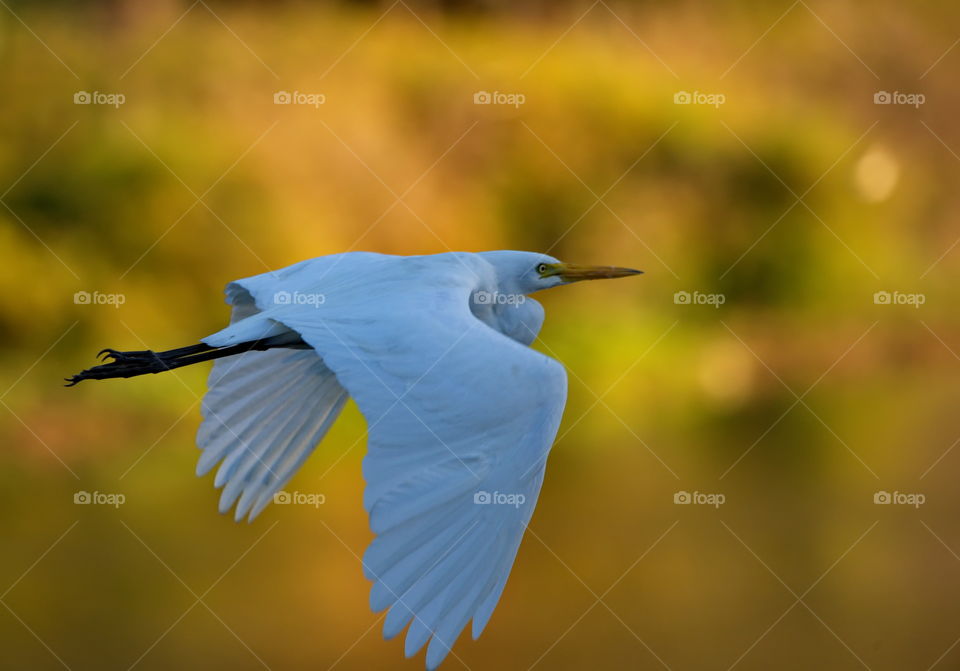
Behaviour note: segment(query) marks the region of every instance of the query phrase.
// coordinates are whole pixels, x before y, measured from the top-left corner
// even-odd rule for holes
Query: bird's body
[[[405,650],[408,657],[428,643],[426,667],[435,669],[471,619],[474,639],[482,632],[501,594],[540,489],[548,454],[559,425],[566,397],[566,376],[561,364],[529,348],[543,324],[544,310],[528,293],[580,279],[619,277],[638,272],[625,269],[565,265],[540,253],[498,251],[407,257],[358,252],[321,257],[228,284],[226,293],[233,310],[230,326],[201,340],[204,344],[157,354],[110,352],[115,361],[82,373],[73,380],[138,375],[214,358],[197,441],[202,451],[196,472],[201,476],[218,465],[214,484],[221,488],[220,512],[233,508],[236,520],[256,517],[310,455],[351,397],[356,401],[368,424],[364,503],[375,538],[363,557],[364,574],[373,582],[370,603],[375,612],[389,607],[383,630],[388,639],[408,627]]]

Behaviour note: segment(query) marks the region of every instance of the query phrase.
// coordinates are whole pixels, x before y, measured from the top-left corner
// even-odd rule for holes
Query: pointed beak
[[[561,263],[547,265],[547,269],[542,273],[540,277],[560,276],[565,282],[573,282],[585,280],[608,279],[618,278],[641,274],[643,271],[628,268],[608,266],[595,266]]]

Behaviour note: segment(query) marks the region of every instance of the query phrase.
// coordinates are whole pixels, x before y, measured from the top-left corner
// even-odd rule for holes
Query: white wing
[[[472,291],[492,284],[492,267],[471,254],[445,254],[426,257],[384,257],[377,255],[343,255],[334,267],[325,256],[320,267],[301,267],[282,278],[260,277],[241,282],[262,309],[263,329],[279,322],[298,332],[317,352],[358,404],[368,423],[368,453],[362,466],[367,484],[364,500],[376,537],[364,555],[364,573],[374,582],[370,599],[375,612],[390,607],[384,626],[385,637],[393,637],[410,623],[405,649],[412,656],[431,638],[426,660],[428,669],[437,667],[471,618],[474,638],[480,635],[499,599],[540,490],[548,451],[556,434],[566,396],[566,375],[560,364],[500,334],[473,316],[469,304]],[[315,307],[269,304],[278,286],[290,291],[323,293],[323,303]],[[238,337],[229,328],[205,340],[212,345],[232,344]]]
[[[236,503],[235,518],[237,522],[248,514],[250,522],[272,501],[274,494],[284,486],[309,456],[338,416],[348,396],[333,374],[313,350],[271,350],[259,352],[255,351],[217,360],[208,379],[208,389],[201,406],[204,419],[198,431],[197,444],[203,451],[197,465],[197,474],[202,476],[221,461],[214,484],[223,488],[219,508],[224,514]],[[231,321],[235,324],[256,314],[258,310],[247,292],[236,285],[229,285],[227,299],[234,307]]]

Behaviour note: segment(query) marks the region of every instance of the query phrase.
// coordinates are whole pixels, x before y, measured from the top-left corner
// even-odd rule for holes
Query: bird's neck
[[[521,293],[511,293],[499,291],[487,292],[481,290],[474,293],[471,308],[477,318],[508,337],[525,345],[529,345],[536,339],[544,320],[544,312],[542,306],[535,300]]]

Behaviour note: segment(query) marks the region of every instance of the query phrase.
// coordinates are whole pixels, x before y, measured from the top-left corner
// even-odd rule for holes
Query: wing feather
[[[204,418],[198,431],[197,442],[202,451],[197,466],[197,474],[203,476],[219,463],[214,485],[223,488],[219,505],[221,513],[236,505],[235,517],[238,521],[246,515],[251,522],[271,501],[313,451],[337,417],[348,396],[334,374],[313,350],[270,350],[249,352],[215,361],[208,380],[208,391],[200,407]],[[246,329],[251,320],[256,320],[258,313],[248,292],[231,284],[227,292],[228,300],[236,301],[232,323],[237,329]]]

